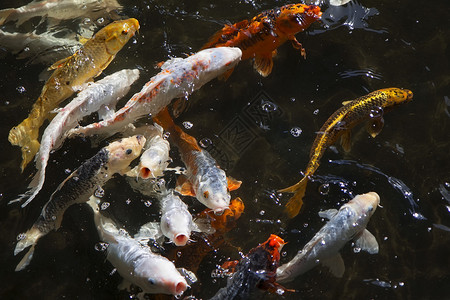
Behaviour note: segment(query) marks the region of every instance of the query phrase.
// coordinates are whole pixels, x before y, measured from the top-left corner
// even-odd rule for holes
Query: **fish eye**
[[[209,192],[207,191],[206,190],[203,194],[204,198],[208,199],[209,195]]]
[[[148,283],[152,285],[154,285],[156,283],[154,279],[150,278],[148,278]]]
[[[372,212],[373,210],[373,206],[369,206],[368,209],[369,212]]]
[[[127,35],[128,34],[128,30],[122,30],[122,35]]]
[[[126,152],[127,156],[128,155],[132,153],[132,149],[127,149]]]

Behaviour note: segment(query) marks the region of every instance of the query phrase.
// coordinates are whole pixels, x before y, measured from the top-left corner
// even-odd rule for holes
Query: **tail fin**
[[[42,232],[35,227],[33,227],[25,233],[25,238],[21,240],[19,240],[14,251],[14,255],[16,255],[21,252],[26,248],[30,246],[32,246],[31,247],[19,263],[16,268],[15,271],[20,271],[26,268],[29,264],[30,263],[34,253],[35,246],[38,240],[43,234]]]
[[[294,193],[294,194],[289,200],[286,205],[286,211],[288,215],[289,218],[294,218],[299,213],[301,208],[303,204],[303,200],[302,200],[305,194],[308,178],[306,175],[304,178],[294,185],[284,189],[279,190],[279,192],[285,192]]]

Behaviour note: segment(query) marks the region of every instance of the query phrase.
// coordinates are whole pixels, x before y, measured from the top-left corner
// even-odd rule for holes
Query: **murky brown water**
[[[228,174],[243,181],[242,187],[231,194],[244,200],[247,210],[227,237],[228,242],[203,259],[197,274],[199,280],[186,294],[205,299],[210,297],[221,287],[226,285],[226,279],[210,277],[217,265],[229,258],[239,258],[239,250],[245,252],[267,239],[270,233],[278,234],[289,242],[283,249],[282,264],[293,257],[324,224],[317,214],[319,210],[339,207],[353,195],[373,191],[379,192],[383,208],[378,209],[367,226],[376,237],[380,246],[380,254],[355,253],[350,243],[341,251],[347,269],[342,279],[334,278],[325,267],[317,267],[286,286],[299,292],[278,296],[256,291],[254,298],[317,299],[449,299],[450,237],[450,84],[448,50],[450,38],[449,5],[445,0],[429,4],[382,0],[378,1],[353,1],[344,7],[332,8],[322,2],[323,22],[314,24],[308,31],[296,36],[308,51],[306,61],[288,44],[279,47],[272,74],[266,78],[259,77],[248,61],[241,62],[227,82],[214,80],[189,98],[189,109],[180,116],[177,123],[190,122],[194,125],[186,131],[203,143]],[[37,77],[48,65],[28,63],[28,59],[19,60],[0,45],[0,151],[0,248],[0,297],[6,299],[127,299],[129,294],[116,288],[121,279],[100,251],[94,250],[98,239],[89,209],[84,206],[72,206],[66,213],[60,230],[51,233],[39,242],[32,262],[26,270],[18,273],[13,271],[20,257],[13,257],[16,236],[31,226],[49,196],[64,178],[99,149],[90,147],[89,141],[78,139],[66,141],[61,149],[51,155],[44,189],[26,209],[5,203],[24,192],[34,171],[31,164],[22,175],[19,169],[20,151],[7,142],[8,130],[23,119],[40,93],[43,84]],[[280,1],[185,1],[120,1],[125,7],[121,15],[137,18],[141,24],[140,34],[127,44],[103,74],[109,74],[124,68],[142,68],[141,79],[132,88],[130,95],[140,90],[142,85],[157,72],[153,65],[172,56],[184,56],[197,50],[226,22],[234,23],[268,9],[282,5]],[[327,151],[306,193],[304,210],[295,218],[287,221],[281,213],[289,195],[278,196],[274,191],[296,182],[305,168],[315,133],[344,100],[354,99],[371,91],[390,86],[409,88],[414,92],[414,100],[386,115],[383,132],[372,140],[361,125],[353,130],[353,149],[347,154],[338,145]],[[123,178],[117,177],[105,186],[105,201],[111,202],[110,213],[133,233],[141,224],[157,218],[157,206],[145,206],[146,197],[132,190]],[[27,1],[2,1],[0,8],[23,6]],[[24,32],[40,23],[36,17],[19,29]],[[195,212],[204,209],[199,203],[185,198]],[[81,20],[71,20],[61,24],[73,30]],[[173,151],[174,165],[180,163],[177,152]],[[168,252],[173,245],[163,245]]]

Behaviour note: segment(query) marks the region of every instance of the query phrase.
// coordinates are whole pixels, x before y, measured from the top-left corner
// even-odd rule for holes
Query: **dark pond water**
[[[228,174],[243,181],[242,187],[231,194],[242,198],[246,206],[245,213],[226,237],[227,242],[203,259],[197,273],[199,281],[184,294],[206,299],[227,283],[225,279],[210,276],[217,266],[230,257],[234,259],[268,238],[270,233],[278,234],[289,243],[283,248],[282,263],[286,262],[311,239],[325,222],[316,213],[321,210],[338,207],[357,194],[375,190],[381,197],[382,208],[378,208],[368,226],[380,245],[380,254],[374,255],[356,251],[349,242],[341,251],[346,267],[343,278],[334,278],[326,268],[319,266],[285,286],[298,291],[279,296],[257,291],[253,299],[450,299],[450,76],[449,72],[450,6],[445,0],[425,4],[417,1],[355,0],[342,7],[330,7],[322,1],[323,19],[296,37],[308,51],[306,61],[288,44],[279,47],[271,76],[263,78],[255,72],[248,61],[241,62],[227,82],[214,80],[189,97],[189,108],[178,118],[177,123],[190,122],[194,125],[187,132],[203,142]],[[99,149],[91,147],[89,141],[78,139],[66,141],[61,149],[51,155],[44,189],[26,209],[5,204],[24,192],[34,171],[32,165],[20,174],[20,150],[8,143],[7,136],[10,128],[25,118],[44,85],[38,76],[49,64],[31,64],[29,58],[19,59],[0,44],[0,167],[0,299],[127,299],[131,295],[116,288],[122,279],[105,259],[105,253],[95,250],[98,239],[89,209],[82,205],[72,207],[66,212],[61,228],[40,240],[32,262],[24,272],[13,272],[20,258],[13,255],[17,235],[30,227],[50,195],[64,178]],[[135,93],[156,71],[153,65],[172,56],[183,57],[198,50],[225,22],[234,23],[286,3],[279,1],[131,1],[120,1],[124,8],[120,15],[138,18],[141,25],[140,34],[127,44],[103,74],[109,74],[124,68],[141,68],[141,77],[129,94]],[[290,195],[277,195],[276,190],[297,182],[306,166],[315,133],[344,100],[351,100],[374,90],[391,86],[407,88],[415,92],[413,101],[386,114],[384,130],[373,140],[360,125],[353,130],[353,149],[346,154],[338,144],[328,150],[307,189],[303,211],[291,221],[284,217],[283,208]],[[105,201],[112,202],[108,211],[132,233],[143,223],[159,218],[156,205],[146,206],[147,198],[132,190],[123,178],[117,176],[105,186]],[[37,26],[41,32],[46,25],[37,16],[17,29],[25,33]],[[83,17],[59,24],[75,31],[81,21],[90,24]],[[2,0],[0,8],[17,7],[28,2]],[[203,210],[201,205],[186,198],[193,211]],[[181,163],[174,150],[174,165]],[[168,251],[174,247],[163,245]]]

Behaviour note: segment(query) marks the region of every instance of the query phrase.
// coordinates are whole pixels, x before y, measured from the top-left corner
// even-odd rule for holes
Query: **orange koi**
[[[239,47],[242,51],[242,60],[252,58],[254,58],[254,67],[262,76],[266,77],[271,73],[273,66],[273,62],[272,58],[276,53],[276,49],[285,42],[289,40],[294,48],[300,50],[303,57],[306,58],[306,52],[302,46],[295,37],[294,35],[307,29],[310,25],[321,17],[322,13],[319,7],[315,5],[295,4],[290,4],[281,7],[265,11],[256,16],[250,20],[244,20],[232,25],[226,25],[211,37],[208,43],[205,44],[202,49],[222,46]],[[228,76],[233,72],[229,71]]]
[[[341,138],[341,145],[345,151],[349,151],[351,146],[351,129],[358,124],[364,121],[368,120],[367,129],[370,135],[374,138],[381,132],[384,122],[383,117],[383,113],[388,111],[400,104],[411,101],[413,96],[412,92],[406,89],[394,88],[387,88],[378,90],[351,101],[345,101],[340,109],[333,113],[321,128],[318,133],[311,149],[309,162],[304,176],[299,182],[294,185],[278,191],[283,192],[295,193],[294,195],[288,202],[286,206],[286,210],[290,218],[295,217],[299,212],[302,206],[308,180],[312,176],[319,166],[319,162],[325,151],[328,147],[336,142],[338,138]]]

